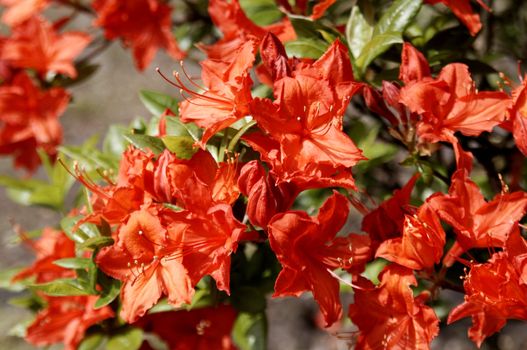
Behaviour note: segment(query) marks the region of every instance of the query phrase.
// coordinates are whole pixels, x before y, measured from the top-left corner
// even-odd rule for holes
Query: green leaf
[[[390,32],[403,32],[417,14],[422,4],[422,0],[395,0],[392,4],[379,20],[374,29],[373,36]]]
[[[177,111],[178,101],[174,98],[165,94],[160,93],[146,90],[142,90],[139,95],[140,99],[146,108],[154,115],[160,115],[165,112],[166,109],[168,109],[175,113]]]
[[[105,348],[105,344],[107,340],[106,336],[100,333],[94,333],[84,338],[82,342],[80,343],[78,349],[76,350],[104,350]]]
[[[247,17],[257,25],[262,26],[269,25],[276,22],[282,18],[283,16],[282,12],[279,10],[274,0],[240,0],[239,3]]]
[[[102,149],[104,153],[109,153],[117,156],[120,158],[126,149],[127,145],[128,144],[123,135],[129,132],[129,129],[121,125],[110,125],[110,126],[103,141]]]
[[[360,55],[356,60],[356,66],[359,68],[361,75],[363,74],[370,63],[377,57],[386,51],[394,44],[403,42],[403,40],[400,32],[386,32],[386,33],[375,35],[366,45],[363,49]]]
[[[322,39],[329,39],[329,41],[326,41],[326,48],[330,44],[337,38],[344,39],[341,34],[341,33],[330,27],[326,26],[322,24],[318,21],[314,21],[305,17],[300,16],[290,15],[289,18],[295,30],[298,39],[316,39],[314,38]]]
[[[7,188],[7,195],[14,201],[23,205],[40,205],[50,207],[58,210],[62,208],[64,201],[64,197],[72,182],[71,180],[56,184],[52,183],[50,184],[42,180],[28,179],[21,180],[5,176],[0,176],[0,186],[3,186]]]
[[[94,262],[96,255],[96,251],[92,255],[92,259],[87,259],[86,268],[80,268],[76,269],[77,279],[78,283],[83,286],[85,290],[90,291],[91,294],[98,294],[97,287],[98,268]]]
[[[27,286],[32,289],[40,291],[48,295],[53,296],[69,296],[90,295],[91,293],[82,285],[75,279],[58,279],[51,282],[40,284],[34,284]]]
[[[100,297],[96,302],[94,306],[95,310],[103,307],[111,303],[118,296],[120,292],[121,282],[117,280],[111,279],[110,282],[105,285]]]
[[[143,150],[150,149],[153,153],[157,155],[163,152],[165,148],[162,140],[156,137],[147,135],[137,134],[125,134],[124,137],[126,139],[132,144],[136,147]]]
[[[25,288],[24,284],[19,282],[17,282],[13,283],[12,280],[14,276],[18,273],[24,269],[20,268],[16,267],[18,268],[12,268],[0,270],[0,288],[14,292],[18,292],[24,290]]]
[[[87,240],[91,238],[95,238],[100,236],[99,230],[95,224],[89,223],[85,223],[81,225],[77,228],[76,227],[77,223],[81,220],[82,216],[78,216],[74,217],[66,217],[61,220],[60,225],[63,231],[69,238],[77,243],[83,243]]]
[[[364,47],[371,39],[373,32],[373,27],[365,18],[360,10],[359,6],[354,5],[352,9],[351,13],[346,26],[346,36],[348,44],[354,58],[359,57]]]
[[[148,310],[148,314],[151,314],[165,312],[178,310],[179,309],[175,307],[168,303],[168,299],[166,298],[162,298],[164,299],[159,300],[153,307]]]
[[[297,39],[286,43],[285,46],[287,54],[291,57],[292,56],[310,58],[318,58],[325,52],[329,45],[337,38],[341,37],[340,33],[332,28],[323,25],[318,22],[299,16],[290,15],[289,17],[297,35]]]
[[[92,237],[87,239],[78,246],[79,249],[98,249],[107,246],[111,245],[115,242],[114,241],[111,237],[101,236],[97,236],[99,237]]]
[[[189,136],[165,136],[161,138],[167,149],[176,154],[178,158],[183,159],[190,159],[199,149],[194,147],[194,139]]]
[[[213,305],[214,301],[214,299],[211,295],[211,293],[209,289],[200,289],[195,292],[195,293],[192,299],[191,304],[186,307],[187,310],[191,310],[193,309],[200,308]]]
[[[185,123],[181,122],[179,118],[174,116],[165,116],[166,124],[166,131],[167,135],[172,136],[191,136],[195,142],[201,139],[201,135],[202,131],[196,124],[192,123]]]
[[[78,162],[81,168],[86,171],[92,171],[100,168],[105,169],[117,169],[122,152],[117,154],[112,152],[117,152],[117,150],[110,150],[107,143],[104,153],[100,151],[96,148],[98,139],[98,137],[93,137],[80,146],[63,146],[59,147],[60,151],[66,156]],[[95,172],[88,174],[95,180],[101,177]],[[128,146],[128,142],[124,142],[125,146],[122,147]]]
[[[92,263],[91,259],[87,258],[65,258],[63,259],[56,260],[52,263],[54,264],[64,268],[71,269],[84,269],[92,267]]]
[[[128,328],[112,336],[109,340],[106,346],[106,350],[124,350],[122,349],[131,350],[135,350],[139,349],[143,341],[143,333],[142,329],[129,327]]]
[[[38,311],[44,307],[45,302],[40,298],[33,293],[28,294],[18,297],[8,299],[8,304],[18,307],[34,311]]]
[[[233,328],[233,338],[235,342],[241,350],[267,350],[267,320],[264,312],[256,314],[242,313],[238,315]]]
[[[318,59],[326,50],[328,46],[328,43],[320,39],[312,38],[299,38],[296,40],[285,43],[285,47],[288,57],[296,56],[294,57],[309,58]]]
[[[66,235],[72,240],[77,243],[81,243],[85,241],[85,240],[89,238],[87,234],[80,229],[73,231],[73,230],[77,223],[80,219],[80,217],[64,217],[60,223],[61,228]]]

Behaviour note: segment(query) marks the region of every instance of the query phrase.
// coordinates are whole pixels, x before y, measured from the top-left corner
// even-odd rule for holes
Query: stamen
[[[186,70],[184,66],[183,61],[180,61],[179,63],[185,76],[190,83],[199,89],[204,91],[208,91],[209,90],[204,87],[203,87],[196,83],[194,81],[189,75]]]

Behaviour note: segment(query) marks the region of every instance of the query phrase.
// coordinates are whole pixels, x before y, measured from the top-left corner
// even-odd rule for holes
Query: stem
[[[233,151],[237,144],[239,140],[245,133],[249,129],[253,126],[257,124],[255,120],[252,120],[246,124],[241,128],[239,130],[234,136],[231,140],[227,148],[228,152],[233,152]]]

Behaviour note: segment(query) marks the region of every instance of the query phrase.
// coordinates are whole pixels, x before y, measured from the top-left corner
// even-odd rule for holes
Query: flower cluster
[[[11,35],[0,39],[0,154],[13,154],[17,165],[33,170],[43,161],[39,149],[50,156],[45,163],[53,185],[36,183],[15,187],[29,203],[48,204],[41,194],[54,189],[65,197],[61,174],[68,172],[82,185],[82,195],[57,229],[47,227],[36,241],[20,234],[36,254],[36,262],[14,274],[11,281],[28,287],[38,313],[26,330],[25,340],[40,347],[62,342],[69,349],[115,343],[124,337],[133,349],[256,349],[256,337],[265,338],[265,300],[310,292],[319,307],[324,328],[340,323],[347,316],[357,328],[347,338],[358,349],[429,349],[442,320],[448,324],[470,316],[474,322],[467,335],[479,347],[511,319],[527,321],[527,242],[522,233],[527,201],[521,166],[497,168],[484,152],[498,148],[496,138],[521,161],[527,155],[525,82],[516,85],[503,75],[499,90],[480,83],[465,63],[429,64],[430,52],[418,50],[405,33],[423,7],[438,3],[448,6],[466,27],[468,37],[477,35],[483,24],[466,1],[393,1],[374,26],[361,6],[353,6],[347,29],[330,23],[338,14],[340,1],[278,1],[269,5],[273,18],[256,22],[237,0],[209,0],[210,21],[223,33],[219,40],[197,44],[203,55],[200,80],[183,67],[170,78],[158,69],[159,77],[177,89],[181,99],[149,92],[141,96],[154,115],[150,123],[135,123],[120,135],[109,135],[102,152],[89,145],[65,150],[61,160],[53,165],[62,134],[57,119],[64,111],[71,96],[62,86],[81,76],[80,54],[94,39],[85,33],[60,30],[71,18],[49,24],[40,13],[50,5],[65,6],[92,17],[92,26],[102,29],[103,42],[116,39],[132,49],[137,68],[144,70],[160,48],[177,60],[185,56],[172,34],[171,5],[161,0],[94,0],[89,7],[78,1],[1,1],[6,7],[2,20],[11,27]],[[442,316],[435,307],[446,288],[464,294],[465,301]],[[401,43],[398,78],[391,74],[370,76],[383,69],[383,55],[399,57],[396,44]],[[406,167],[410,178],[400,190],[395,188],[402,175],[378,185],[379,173],[390,174],[394,167]],[[353,293],[353,301],[345,312],[340,293]],[[394,162],[396,153],[408,157]],[[481,181],[483,170],[489,179]]]

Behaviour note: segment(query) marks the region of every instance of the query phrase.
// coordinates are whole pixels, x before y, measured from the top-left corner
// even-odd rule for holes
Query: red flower
[[[216,133],[249,114],[249,104],[252,100],[251,91],[252,82],[249,71],[253,64],[256,53],[256,41],[249,39],[238,48],[232,61],[208,59],[202,62],[202,80],[207,90],[200,94],[186,87],[177,76],[178,82],[177,86],[190,96],[190,99],[180,103],[180,114],[182,122],[193,122],[205,129],[200,144],[204,150],[207,141]]]
[[[155,190],[155,197],[157,201],[176,204],[195,213],[205,213],[211,207],[217,204],[232,204],[239,196],[239,190],[237,185],[238,171],[237,160],[232,159],[227,162],[217,163],[208,151],[199,150],[190,160],[183,160],[168,151],[164,152],[158,159],[155,165],[153,186]]]
[[[527,85],[527,79],[524,79],[521,85],[514,89],[512,93],[513,104],[509,112],[511,123],[509,130],[512,131],[517,148],[522,152],[524,156],[527,156],[527,93],[526,89]]]
[[[431,76],[429,64],[423,54],[410,44],[404,41],[401,57],[401,62],[399,74],[399,79],[407,85],[415,81],[419,81]]]
[[[471,35],[474,36],[479,32],[482,26],[479,15],[474,12],[470,4],[470,0],[426,0],[427,3],[433,4],[442,3],[446,6],[450,8],[452,11],[465,26],[469,29]],[[490,12],[490,8],[481,0],[476,0],[483,8]]]
[[[295,39],[296,35],[292,26],[286,16],[281,22],[279,22],[265,27],[261,27],[255,24],[246,16],[241,7],[238,0],[226,1],[228,0],[210,0],[208,10],[211,18],[216,27],[220,29],[224,36],[222,39],[210,46],[202,45],[199,47],[204,50],[210,59],[233,60],[236,56],[236,50],[251,37],[258,41],[262,39],[268,31],[274,34],[283,42]]]
[[[225,305],[221,305],[216,307],[209,307],[197,309],[193,309],[189,311],[178,311],[158,313],[147,315],[137,322],[136,326],[141,327],[145,332],[154,333],[169,346],[170,350],[207,350],[211,349],[224,350],[236,350],[231,338],[232,330],[236,316],[236,312],[232,307]],[[151,350],[152,348],[145,342],[140,350]]]
[[[429,201],[431,206],[435,209],[441,218],[453,227],[457,235],[457,242],[464,251],[475,247],[482,248],[495,246],[503,247],[510,230],[514,227],[515,223],[521,219],[527,210],[527,192],[516,192],[497,195],[492,201],[486,202],[477,185],[469,178],[466,170],[461,169],[454,173],[448,195],[441,195],[435,196]]]
[[[273,216],[278,213],[284,212],[290,208],[299,191],[294,184],[288,183],[283,183],[276,185],[274,177],[270,174],[266,174],[264,168],[258,161],[254,160],[243,166],[238,182],[241,192],[247,196],[247,203],[246,214],[249,218],[252,224],[257,225],[265,229]]]
[[[471,316],[473,324],[468,333],[470,338],[480,347],[485,338],[499,331],[505,324],[507,319],[517,319],[527,321],[527,287],[525,273],[525,268],[527,261],[527,243],[521,236],[517,227],[511,231],[508,244],[504,252],[495,253],[488,262],[481,264],[472,264],[469,274],[465,278],[464,286],[466,294],[464,303],[454,308],[450,313],[448,319],[449,324],[465,317]]]
[[[337,1],[335,0],[319,0],[317,4],[313,7],[313,9],[312,13],[310,17],[315,20],[321,18],[329,7],[330,7]]]
[[[49,72],[54,72],[64,74],[74,78],[77,76],[73,61],[84,49],[91,42],[91,38],[88,34],[80,32],[70,32],[59,34],[50,23],[43,19],[38,17],[32,17],[21,24],[14,27],[11,36],[5,42],[0,56],[12,66],[19,68],[31,68],[36,70],[43,76]]]
[[[211,275],[215,280],[218,288],[230,294],[230,269],[231,255],[237,250],[238,244],[242,234],[245,230],[245,226],[235,219],[230,206],[225,204],[217,204],[202,214],[197,214],[189,213],[185,221],[186,225],[182,240],[183,250],[183,264],[187,269],[193,284],[197,284],[205,275]]]
[[[388,265],[380,275],[381,284],[376,287],[370,282],[362,278],[357,283],[361,284],[361,288],[354,288],[354,304],[350,305],[349,316],[360,332],[356,346],[356,350],[398,349],[402,350],[415,349],[430,349],[430,343],[439,331],[438,325],[439,321],[432,308],[425,305],[427,297],[424,293],[414,298],[411,285],[417,286],[417,282],[411,270],[397,265]]]
[[[145,208],[139,211],[133,212],[127,222],[119,228],[116,243],[110,247],[103,248],[97,256],[97,265],[107,274],[122,281],[121,297],[123,304],[120,316],[127,322],[134,322],[156,303],[163,294],[168,295],[168,299],[171,304],[177,307],[184,303],[190,303],[194,291],[186,270],[182,263],[182,256],[177,252],[181,250],[182,231],[186,226],[178,225],[177,230],[167,231],[160,221],[157,210]]]
[[[75,257],[75,243],[66,236],[62,231],[58,231],[51,228],[44,228],[41,236],[37,241],[33,242],[25,240],[36,254],[36,260],[33,265],[19,272],[12,280],[15,281],[33,276],[35,276],[35,283],[45,283],[60,278],[74,277],[76,273],[72,270],[66,269],[55,264],[54,261],[65,258]]]
[[[47,304],[46,308],[39,312],[34,322],[28,327],[25,339],[33,345],[41,347],[50,345],[61,342],[65,344],[65,350],[75,350],[83,339],[86,331],[91,326],[114,316],[113,312],[108,306],[98,309],[93,309],[98,296],[77,296],[73,297],[46,297]]]
[[[56,154],[56,147],[62,142],[62,129],[57,118],[63,113],[70,99],[69,95],[63,88],[53,88],[43,91],[38,88],[25,73],[19,73],[9,85],[0,86],[0,154],[13,154],[16,166],[26,168],[31,171],[41,163],[36,150],[39,146],[52,157]]]
[[[399,79],[407,85],[402,89],[395,83],[383,81],[382,88],[382,93],[371,87],[366,87],[363,92],[366,103],[371,110],[387,119],[392,126],[390,133],[401,142],[406,145],[409,150],[428,155],[437,148],[430,144],[440,141],[450,142],[453,146],[458,170],[462,168],[470,171],[472,167],[472,156],[470,152],[465,152],[454,135],[455,130],[466,134],[479,133],[498,124],[502,117],[499,111],[494,117],[490,116],[496,121],[489,121],[480,131],[470,130],[481,126],[471,119],[471,113],[482,113],[478,108],[485,108],[480,104],[489,102],[485,98],[495,99],[496,95],[481,95],[477,97],[485,102],[475,100],[473,95],[466,95],[465,89],[471,90],[471,81],[467,72],[465,77],[457,78],[451,76],[445,79],[451,81],[447,84],[439,83],[430,77],[430,69],[425,57],[409,43],[404,43],[402,52]],[[454,72],[445,73],[445,75],[464,75],[456,70],[466,70],[465,66],[458,64],[453,64],[446,67],[441,74],[449,70]],[[408,91],[424,94],[413,102],[413,96]],[[449,97],[447,89],[461,90]],[[497,108],[506,108],[504,99]],[[452,119],[449,121],[442,121],[444,117]],[[454,124],[442,129],[447,123]],[[485,120],[481,120],[480,124],[485,125]],[[438,117],[445,113],[451,115]],[[434,84],[438,85],[431,89]]]
[[[381,244],[376,253],[376,257],[381,257],[398,264],[414,270],[431,269],[441,260],[446,239],[445,234],[438,217],[426,201],[414,215],[405,215],[402,237],[394,238],[385,241]]]
[[[2,16],[2,21],[10,26],[17,25],[25,21],[38,13],[48,6],[51,0],[0,0],[0,4],[1,4],[7,7]]]
[[[177,306],[190,301],[194,292],[193,286],[206,275],[211,275],[216,281],[219,289],[229,292],[230,256],[237,248],[238,242],[245,227],[234,218],[230,205],[239,195],[236,184],[237,174],[236,161],[218,165],[207,151],[199,151],[189,160],[181,160],[167,150],[154,161],[152,154],[129,148],[121,162],[117,184],[112,184],[106,188],[101,188],[82,179],[97,195],[93,208],[94,212],[86,217],[85,221],[98,221],[102,219],[118,226],[114,245],[101,250],[97,258],[97,263],[104,272],[123,282],[121,297],[123,301],[122,317],[129,322],[133,322],[155,304],[162,295],[166,294],[170,303]]]
[[[275,102],[265,99],[255,99],[251,105],[251,112],[261,129],[268,133],[269,139],[263,138],[258,134],[247,135],[244,139],[254,148],[261,153],[263,158],[271,164],[273,173],[282,181],[306,184],[312,181],[318,184],[336,183],[345,187],[354,188],[354,182],[348,169],[364,158],[353,142],[342,130],[342,118],[351,96],[362,86],[354,82],[347,49],[337,40],[320,59],[312,64],[297,66],[292,77],[286,76],[276,81],[274,88]]]
[[[351,234],[346,237],[335,237],[337,233],[345,223],[349,212],[349,204],[346,198],[335,192],[322,206],[317,217],[311,217],[302,211],[291,211],[275,215],[268,226],[270,244],[283,268],[278,277],[275,284],[275,297],[291,295],[297,296],[304,291],[310,290],[319,304],[327,326],[331,325],[341,318],[342,310],[339,298],[339,282],[332,276],[331,271],[338,268],[349,269],[360,269],[371,256],[368,237],[363,235]]]
[[[429,142],[447,141],[452,143],[453,134],[458,131],[467,136],[477,136],[484,131],[491,131],[493,127],[504,121],[511,100],[504,92],[477,92],[473,82],[468,71],[468,67],[462,64],[454,63],[444,67],[435,79],[425,78],[410,84],[402,88],[400,94],[400,101],[408,107],[412,112],[420,114],[423,118],[417,125],[417,132],[420,137]]]
[[[135,63],[139,70],[143,70],[149,65],[158,49],[161,48],[165,49],[169,55],[176,59],[181,59],[185,56],[184,52],[180,50],[172,32],[172,23],[171,14],[172,8],[162,1],[156,0],[130,0],[126,1],[114,0],[95,0],[92,5],[98,16],[94,24],[104,28],[106,38],[110,40],[117,38],[121,38],[125,46],[132,47]]]
[[[393,196],[379,205],[379,207],[364,216],[362,223],[362,230],[368,233],[373,242],[382,242],[388,239],[401,236],[403,229],[403,223],[405,220],[406,208],[410,203],[411,192],[419,175],[417,174],[411,178],[403,188],[399,190],[395,190]]]

